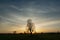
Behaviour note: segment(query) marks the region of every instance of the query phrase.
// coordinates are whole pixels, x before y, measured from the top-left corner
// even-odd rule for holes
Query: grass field
[[[41,33],[29,34],[24,34],[20,33],[22,34],[0,34],[0,40],[60,40],[60,33]]]

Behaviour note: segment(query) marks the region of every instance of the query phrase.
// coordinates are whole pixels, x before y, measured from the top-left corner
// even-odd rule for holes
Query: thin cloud
[[[51,25],[55,24],[60,23],[60,20],[55,20],[57,21],[51,21],[38,24],[36,24],[40,27]]]
[[[10,5],[10,7],[15,9],[19,11],[21,11],[23,10],[13,5]]]

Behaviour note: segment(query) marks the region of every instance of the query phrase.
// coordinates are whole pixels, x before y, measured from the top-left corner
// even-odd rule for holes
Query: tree
[[[33,29],[34,25],[35,24],[33,24],[31,19],[28,19],[27,22],[28,31],[31,33],[33,32],[34,28]]]

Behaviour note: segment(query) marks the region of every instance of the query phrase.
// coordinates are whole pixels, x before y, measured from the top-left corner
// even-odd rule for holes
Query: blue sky
[[[32,19],[34,24],[35,24],[35,30],[38,32],[55,32],[60,31],[60,0],[0,0],[0,33],[10,32],[15,31],[20,32],[24,32],[25,29],[26,31],[26,24],[28,23],[26,23],[28,19]],[[23,31],[23,29],[24,29],[24,30]]]

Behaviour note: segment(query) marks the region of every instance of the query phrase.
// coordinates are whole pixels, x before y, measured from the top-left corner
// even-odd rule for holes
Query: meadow
[[[28,34],[24,33],[15,34],[7,33],[0,33],[0,40],[60,40],[60,33],[38,33],[30,34],[26,33]]]

